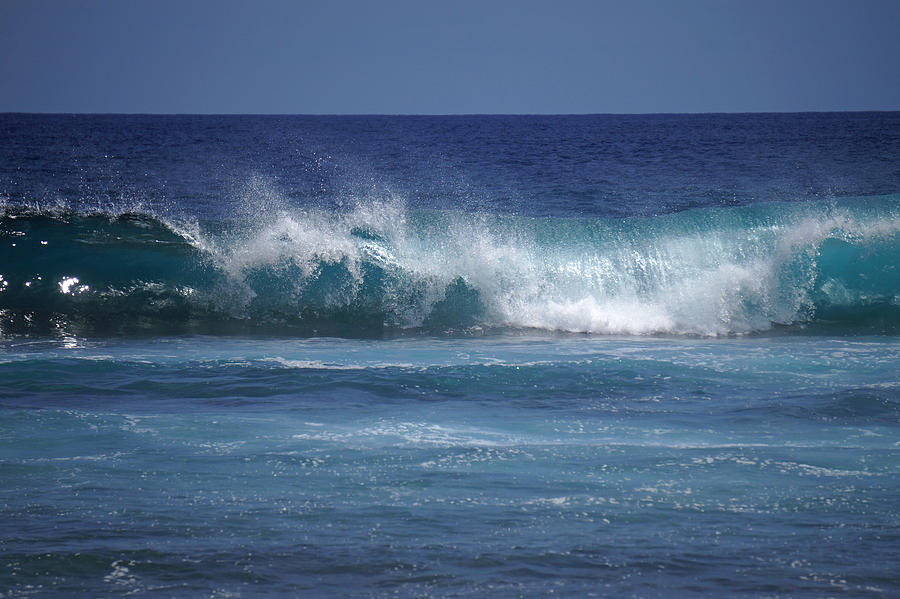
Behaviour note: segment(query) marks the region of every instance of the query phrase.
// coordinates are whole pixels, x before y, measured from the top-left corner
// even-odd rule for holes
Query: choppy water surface
[[[900,595],[900,404],[900,253],[900,118],[886,114],[645,117],[133,117],[0,115],[0,193],[0,499],[0,595],[9,597],[66,595],[407,597],[678,596],[878,597]]]

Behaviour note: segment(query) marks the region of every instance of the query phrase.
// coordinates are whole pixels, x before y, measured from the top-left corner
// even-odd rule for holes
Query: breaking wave
[[[10,205],[0,207],[0,328],[3,334],[69,334],[90,335],[160,333],[327,335],[361,337],[401,334],[471,334],[480,331],[530,329],[565,332],[626,335],[661,334],[716,336],[774,331],[897,334],[900,329],[900,195],[824,202],[699,209],[649,218],[617,219],[536,218],[407,209],[402,202],[367,202],[345,210],[303,209],[279,210],[224,222],[173,221],[147,213],[78,212],[64,208],[44,209]]]

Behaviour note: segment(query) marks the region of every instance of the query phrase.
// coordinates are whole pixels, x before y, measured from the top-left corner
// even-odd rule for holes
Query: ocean
[[[305,597],[892,597],[900,591],[900,113],[512,116],[292,116],[0,115],[0,596]]]

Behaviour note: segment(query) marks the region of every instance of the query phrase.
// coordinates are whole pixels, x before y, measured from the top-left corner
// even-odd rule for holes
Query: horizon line
[[[318,117],[495,117],[541,117],[600,116],[691,116],[714,115],[774,115],[892,113],[900,112],[900,108],[895,109],[809,110],[767,111],[762,110],[740,111],[706,111],[684,112],[663,111],[659,112],[573,112],[569,113],[533,112],[514,113],[494,112],[407,113],[401,112],[394,113],[366,112],[355,113],[347,112],[302,112],[292,113],[262,112],[258,113],[224,112],[103,112],[96,111],[82,112],[32,111],[0,111],[0,115],[59,116],[212,116],[227,117],[248,116],[295,117],[299,116]]]

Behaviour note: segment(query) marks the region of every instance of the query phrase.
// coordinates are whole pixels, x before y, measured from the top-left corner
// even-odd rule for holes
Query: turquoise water
[[[317,596],[528,595],[661,595],[718,592],[753,596],[789,592],[794,596],[893,594],[900,584],[890,565],[898,556],[898,362],[900,347],[895,339],[792,337],[729,340],[523,337],[476,339],[421,338],[380,341],[171,338],[109,342],[12,342],[4,345],[4,434],[2,439],[4,583],[14,596],[33,590],[95,594],[312,594]]]
[[[616,219],[509,216],[475,212],[415,210],[398,201],[365,201],[346,211],[281,207],[231,221],[167,218],[132,212],[77,212],[70,208],[6,207],[2,221],[2,325],[11,333],[102,335],[129,333],[282,333],[363,337],[425,333],[470,334],[474,332],[533,330],[606,334],[668,334],[709,336],[769,332],[780,327],[829,329],[838,333],[895,333],[900,322],[898,256],[900,252],[900,195],[695,210],[649,218]]]
[[[900,118],[894,113],[836,115],[717,115],[622,117],[199,117],[0,115],[0,529],[0,597],[60,596],[245,597],[672,597],[890,597],[900,592],[900,300]]]

